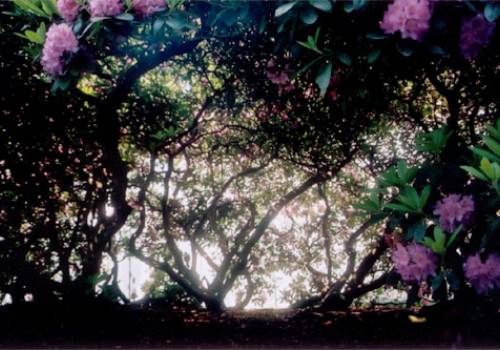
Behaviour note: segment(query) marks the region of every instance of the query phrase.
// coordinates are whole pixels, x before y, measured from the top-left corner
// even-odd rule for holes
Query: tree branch
[[[318,185],[318,192],[320,197],[325,204],[326,208],[321,218],[321,231],[323,236],[324,242],[325,253],[327,261],[327,273],[328,283],[331,283],[332,277],[333,260],[331,254],[331,235],[328,229],[329,223],[329,217],[331,213],[331,208],[327,197],[324,190],[323,186]]]

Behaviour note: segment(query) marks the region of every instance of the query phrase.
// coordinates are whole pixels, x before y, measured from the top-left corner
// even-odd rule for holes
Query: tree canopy
[[[147,295],[172,299],[172,293],[213,310],[257,304],[278,288],[275,277],[288,280],[282,299],[297,306],[316,305],[337,310],[390,289],[408,292],[408,305],[431,297],[434,301],[484,299],[497,304],[500,284],[499,229],[500,159],[498,18],[500,6],[493,1],[469,2],[414,0],[387,2],[311,0],[301,1],[63,0],[17,0],[0,4],[2,23],[0,30],[1,125],[0,180],[0,292],[20,304],[29,293],[38,302],[103,298],[122,303],[131,302],[118,285],[118,263],[122,256],[133,256],[155,269]]]

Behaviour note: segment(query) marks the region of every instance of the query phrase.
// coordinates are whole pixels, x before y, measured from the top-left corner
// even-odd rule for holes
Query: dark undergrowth
[[[340,348],[500,348],[500,314],[494,311],[480,316],[472,316],[451,306],[437,310],[422,310],[418,312],[391,308],[355,309],[345,312],[320,311],[311,309],[297,310],[267,310],[215,313],[199,310],[176,309],[156,307],[152,308],[104,304],[56,305],[44,306],[29,303],[22,305],[1,307],[0,312],[0,348],[67,348],[71,347],[88,348]]]

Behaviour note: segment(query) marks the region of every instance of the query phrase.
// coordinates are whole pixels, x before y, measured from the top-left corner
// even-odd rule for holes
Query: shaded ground
[[[294,311],[290,310],[279,311],[273,310],[234,312],[215,314],[204,311],[147,309],[105,305],[53,306],[49,308],[27,304],[20,307],[5,306],[0,309],[0,347],[35,347],[58,348],[70,347],[111,348],[312,348],[360,347],[377,348],[383,347],[408,348],[460,348],[464,347],[485,348],[500,348],[500,316],[497,311],[479,319],[468,317],[451,309],[439,312],[436,317],[428,313],[426,318],[414,318],[409,311],[393,309],[355,310],[348,312],[319,312],[311,310]]]

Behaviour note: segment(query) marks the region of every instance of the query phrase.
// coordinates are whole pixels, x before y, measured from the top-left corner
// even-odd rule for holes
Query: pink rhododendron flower
[[[477,56],[482,48],[489,44],[495,28],[495,23],[489,22],[480,14],[470,18],[463,19],[461,29],[459,45],[463,57],[467,59],[471,59]]]
[[[328,93],[331,99],[331,100],[335,102],[339,97],[339,93],[338,95],[337,91],[333,90],[332,91],[328,91],[330,92]]]
[[[303,90],[303,94],[304,98],[309,99],[313,97],[314,97],[314,88],[311,86],[307,87],[309,88]]]
[[[464,268],[465,276],[479,294],[484,294],[489,290],[496,287],[500,287],[500,256],[493,254],[489,255],[483,264],[478,253],[468,257],[464,264]]]
[[[333,102],[335,102],[340,96],[339,92],[338,92],[337,88],[341,81],[340,75],[336,73],[334,73],[331,78],[330,81],[329,87],[328,94]]]
[[[434,214],[439,216],[440,226],[445,230],[449,232],[454,231],[457,226],[461,224],[466,224],[474,210],[474,202],[472,196],[464,196],[457,194],[451,194],[439,201],[438,201],[434,209]]]
[[[385,33],[394,33],[400,30],[402,38],[411,38],[418,41],[422,40],[423,36],[429,29],[429,24],[432,14],[431,6],[428,0],[396,0],[391,4],[389,5],[380,24]]]
[[[165,0],[132,0],[132,3],[135,10],[140,17],[148,17],[152,15],[157,12],[164,10],[166,8],[166,4]]]
[[[64,23],[59,24],[52,24],[47,32],[42,54],[41,63],[45,72],[53,76],[58,76],[62,74],[64,66],[63,58],[66,53],[75,53],[78,49],[78,41],[75,35],[69,26]]]
[[[92,17],[100,17],[115,16],[123,12],[123,6],[120,0],[90,0],[89,4],[90,6],[90,12]]]
[[[270,59],[267,63],[267,67],[266,74],[267,78],[272,82],[277,85],[286,85],[289,81],[288,70],[288,66],[286,66],[284,70],[280,70],[275,67],[275,63],[273,59]]]
[[[399,245],[402,244],[402,237],[398,235],[393,234],[393,232],[389,231],[388,231],[384,233],[383,238],[385,242],[388,246],[389,248],[394,249]]]
[[[435,276],[436,272],[435,272],[437,265],[437,257],[430,249],[415,243],[413,243],[406,246],[398,243],[392,253],[392,259],[397,271],[405,282],[420,282],[431,276]]]
[[[76,18],[79,12],[80,7],[79,7],[78,3],[74,0],[58,0],[57,3],[57,8],[59,12],[59,13],[64,20],[68,22],[73,22]]]
[[[287,73],[283,71],[274,73],[275,72],[267,71],[266,74],[269,80],[275,84],[280,85],[284,85],[288,82],[289,78]]]

